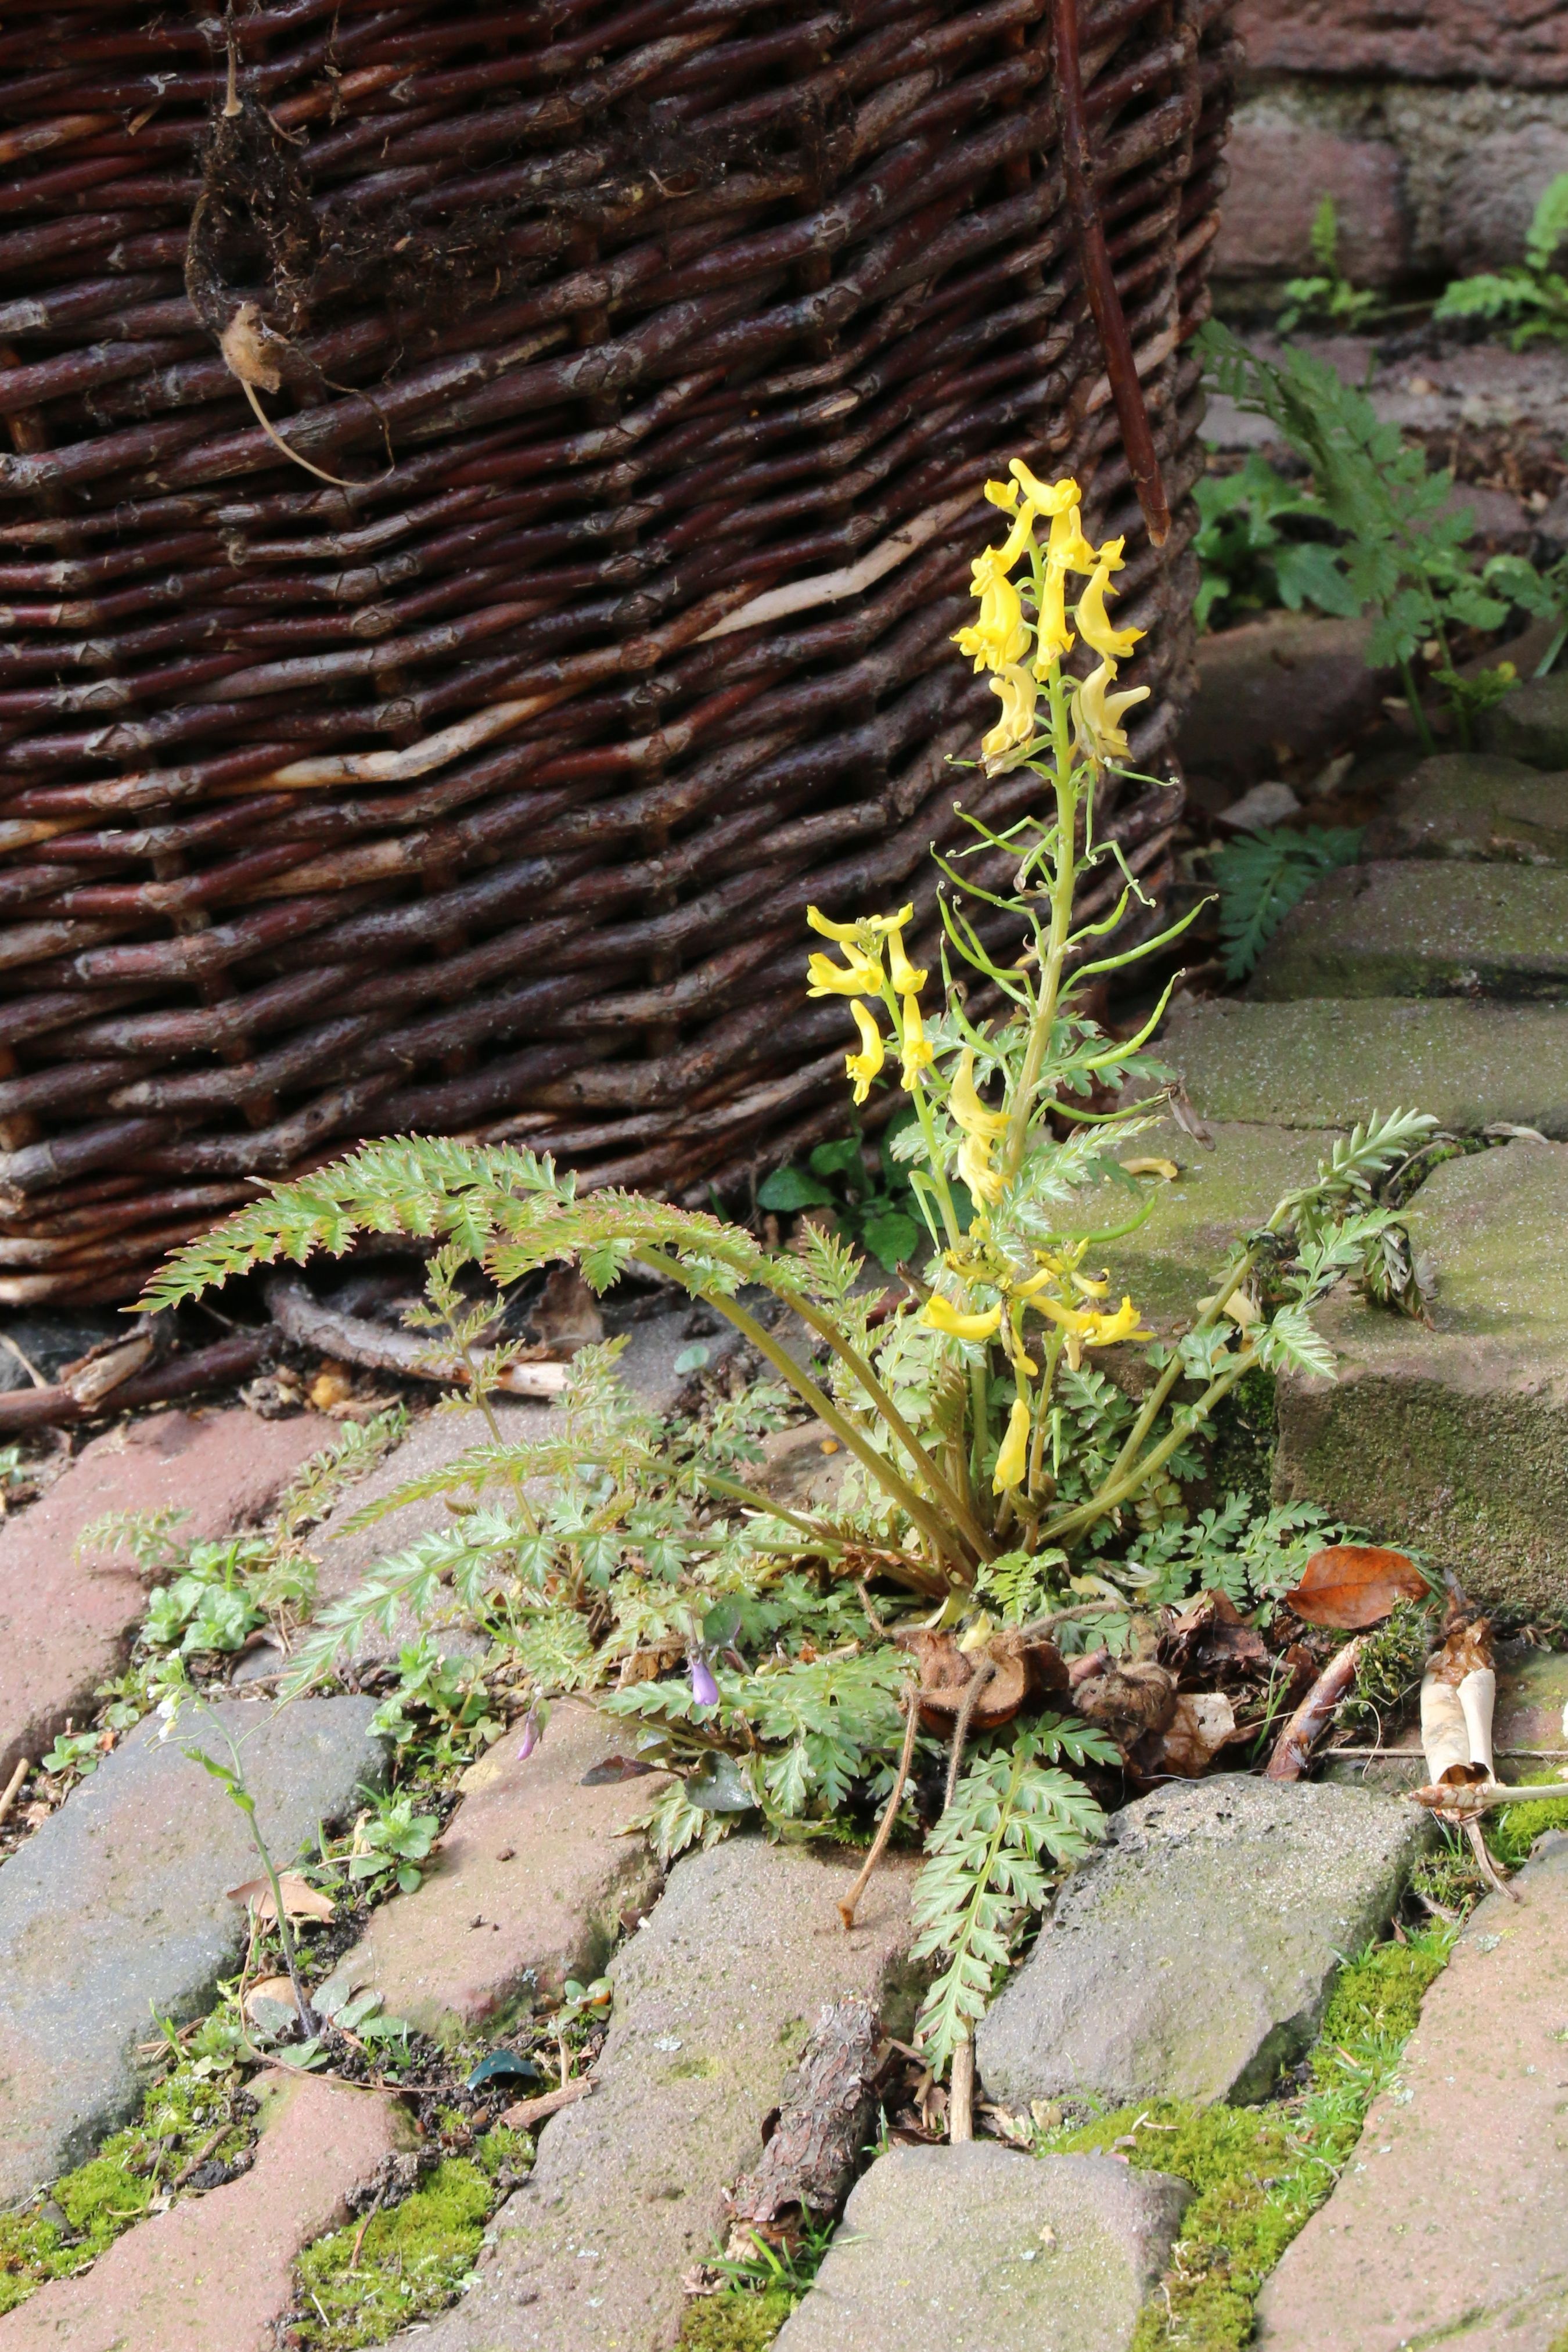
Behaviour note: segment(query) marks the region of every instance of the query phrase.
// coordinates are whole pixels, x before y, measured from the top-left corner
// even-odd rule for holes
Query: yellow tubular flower
[[[816,952],[808,956],[808,995],[815,997],[832,995],[858,996],[880,992],[883,976],[879,961],[854,950],[847,966],[841,966],[826,954]]]
[[[1115,661],[1127,656],[1145,632],[1135,628],[1121,631],[1114,630],[1105,612],[1104,600],[1112,569],[1121,568],[1121,541],[1106,542],[1101,548],[1092,573],[1075,609],[1079,627],[1087,643],[1108,661]]]
[[[921,1319],[929,1326],[947,1335],[972,1341],[984,1341],[994,1336],[1000,1327],[1002,1309],[999,1303],[982,1312],[966,1313],[957,1308],[942,1296],[933,1293],[921,1310]]]
[[[1026,1469],[1031,1421],[1029,1407],[1024,1398],[1018,1397],[1013,1402],[1006,1429],[994,1467],[992,1489],[996,1495],[1017,1487],[1022,1484]]]
[[[1053,516],[1047,549],[1047,562],[1064,572],[1070,570],[1085,573],[1092,572],[1099,560],[1096,551],[1082,532],[1080,512],[1076,500]]]
[[[948,1105],[949,1112],[965,1135],[989,1141],[1001,1137],[1006,1130],[1009,1118],[1005,1110],[991,1110],[979,1098],[973,1085],[973,1050],[965,1048],[951,1085]]]
[[[1046,569],[1037,639],[1036,667],[1045,667],[1071,650],[1077,639],[1067,625],[1065,604],[1065,571],[1049,560]]]
[[[1005,1189],[1004,1178],[991,1165],[992,1144],[989,1139],[965,1135],[957,1156],[957,1172],[975,1200],[986,1204],[994,1203]]]
[[[1005,482],[991,480],[984,485],[984,495],[988,501],[1009,515],[1016,513],[1020,495],[1017,484],[1013,481]]]
[[[910,901],[890,916],[862,917],[847,923],[837,922],[826,918],[815,905],[807,908],[807,925],[820,935],[840,943],[855,944],[864,932],[881,937],[892,934],[912,919],[914,909]]]
[[[998,570],[992,571],[983,586],[979,579],[981,562],[975,563],[976,593],[980,597],[980,610],[976,621],[954,633],[952,640],[963,653],[973,657],[975,670],[998,670],[1021,660],[1029,646],[1030,635],[1016,587]],[[994,562],[997,551],[986,551]]]
[[[1107,689],[1116,675],[1112,663],[1106,659],[1078,687],[1073,704],[1074,734],[1078,748],[1085,757],[1098,763],[1127,756],[1130,743],[1121,721],[1126,711],[1149,696],[1150,689],[1145,686],[1110,694]]]
[[[1079,506],[1082,495],[1076,478],[1066,477],[1048,486],[1041,484],[1024,460],[1016,458],[1010,462],[1009,472],[1014,481],[1019,486],[1026,499],[1041,514],[1054,517]]]
[[[1109,1288],[1109,1278],[1093,1278],[1073,1272],[1071,1276],[1072,1284],[1084,1295],[1092,1298],[1105,1297]]]
[[[860,1034],[862,1051],[858,1055],[851,1054],[846,1057],[847,1073],[855,1080],[853,1099],[858,1106],[864,1104],[868,1098],[871,1080],[879,1075],[884,1064],[884,1044],[879,1029],[868,1009],[857,1000],[850,1006]]]
[[[989,679],[990,688],[1001,698],[1002,711],[997,722],[982,740],[981,750],[988,774],[1007,764],[1012,755],[1022,751],[1034,736],[1038,684],[1032,671],[1021,663],[1011,664]]]
[[[902,1000],[903,1028],[900,1047],[903,1090],[912,1093],[916,1090],[920,1071],[931,1067],[933,1061],[932,1048],[925,1037],[919,1003],[915,995],[908,994]]]
[[[1134,1306],[1130,1296],[1124,1296],[1120,1307],[1113,1314],[1099,1313],[1082,1318],[1089,1328],[1082,1335],[1086,1344],[1091,1347],[1102,1347],[1115,1344],[1124,1339],[1148,1339],[1153,1333],[1141,1328],[1140,1311]]]
[[[916,970],[910,964],[903,945],[900,926],[889,927],[888,934],[889,977],[895,992],[902,997],[915,996],[923,986],[927,976],[926,970]]]

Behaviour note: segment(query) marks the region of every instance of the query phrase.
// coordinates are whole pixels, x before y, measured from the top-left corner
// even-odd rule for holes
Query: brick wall
[[[1274,280],[1309,266],[1308,228],[1321,195],[1332,194],[1340,209],[1342,257],[1352,277],[1380,287],[1416,286],[1516,258],[1534,201],[1549,179],[1568,168],[1568,0],[1242,0],[1238,19],[1249,61],[1230,147],[1231,182],[1215,272],[1234,284]]]

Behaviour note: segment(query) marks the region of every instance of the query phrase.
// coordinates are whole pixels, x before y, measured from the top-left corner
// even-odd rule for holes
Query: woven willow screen
[[[1234,60],[1224,0],[1083,2],[898,0],[629,1],[287,0],[208,17],[174,6],[20,3],[0,34],[0,388],[10,445],[0,468],[0,1298],[124,1299],[164,1249],[276,1176],[389,1129],[517,1137],[585,1171],[679,1193],[841,1119],[842,1007],[803,996],[804,911],[917,898],[931,938],[931,843],[957,844],[956,797],[996,819],[1021,803],[1019,779],[953,772],[995,707],[948,644],[989,517],[977,487],[1013,453],[1084,480],[1094,529],[1129,531],[1119,615],[1152,629],[1132,675],[1152,685],[1133,764],[1163,769],[1188,659],[1197,368],[1183,347],[1201,316]],[[1128,790],[1113,829],[1157,893],[1180,793]],[[1143,414],[1173,521],[1162,547],[1142,526],[1125,451]]]

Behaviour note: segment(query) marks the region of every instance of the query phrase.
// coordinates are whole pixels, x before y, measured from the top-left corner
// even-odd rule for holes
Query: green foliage
[[[402,2327],[449,2306],[479,2256],[486,2223],[499,2199],[481,2139],[474,2157],[444,2158],[403,2201],[375,2212],[365,2226],[355,2221],[315,2242],[299,2258],[300,2303],[289,2322],[292,2339],[314,2352],[358,2352],[358,2347],[383,2344]]]
[[[1194,614],[1200,628],[1230,624],[1246,613],[1282,606],[1296,611],[1308,604],[1326,613],[1350,616],[1361,609],[1345,579],[1342,560],[1331,539],[1332,526],[1311,490],[1281,476],[1259,452],[1251,452],[1237,471],[1200,477],[1194,492],[1201,520],[1194,543],[1203,573]]]
[[[1053,1880],[1047,1864],[1068,1865],[1084,1857],[1105,1829],[1103,1813],[1079,1780],[1048,1767],[1061,1757],[1074,1763],[1115,1761],[1117,1751],[1105,1735],[1088,1724],[1047,1716],[969,1766],[926,1843],[926,1862],[914,1892],[912,1959],[938,1957],[944,1963],[923,2000],[916,2037],[939,2072],[988,2007],[994,1981],[1009,1964],[1014,1943],[1029,1916],[1044,1907]]]
[[[1247,830],[1211,854],[1210,867],[1220,892],[1219,922],[1227,980],[1247,978],[1282,921],[1322,874],[1357,861],[1363,829],[1309,826],[1299,831],[1282,827]]]
[[[1535,205],[1521,263],[1450,282],[1434,309],[1435,320],[1480,319],[1511,327],[1508,341],[1516,352],[1536,339],[1568,341],[1568,278],[1552,267],[1568,231],[1568,173],[1560,173],[1550,182]]]
[[[1401,1601],[1383,1623],[1364,1634],[1358,1651],[1352,1687],[1335,1713],[1335,1727],[1356,1740],[1382,1742],[1396,1724],[1401,1712],[1418,1689],[1433,1643],[1434,1612],[1428,1604]]]
[[[1368,322],[1379,308],[1379,298],[1372,289],[1357,289],[1345,275],[1339,260],[1339,225],[1337,206],[1331,195],[1324,194],[1317,208],[1310,232],[1310,250],[1318,267],[1316,275],[1289,280],[1285,288],[1286,304],[1277,321],[1279,333],[1289,334],[1303,321],[1352,333]]]
[[[1399,2056],[1417,2020],[1422,1995],[1445,1963],[1456,1930],[1439,1927],[1367,1950],[1341,1971],[1309,2063],[1312,2088],[1304,2095],[1245,2108],[1150,2100],[1043,2137],[1038,2152],[1117,2152],[1135,2168],[1160,2170],[1187,2180],[1196,2192],[1183,2219],[1171,2270],[1141,2315],[1133,2352],[1236,2352],[1252,2341],[1254,2300],[1265,2278],[1330,2189],[1355,2146],[1372,2098],[1396,2082]]]
[[[1534,1842],[1548,1831],[1568,1831],[1568,1792],[1561,1799],[1542,1799],[1498,1809],[1486,1822],[1487,1843],[1496,1858],[1509,1870],[1520,1869],[1529,1858]]]
[[[913,1108],[907,1108],[890,1119],[879,1140],[877,1176],[868,1173],[858,1124],[849,1136],[823,1142],[812,1150],[805,1165],[791,1164],[773,1171],[757,1189],[759,1208],[786,1215],[811,1209],[829,1209],[835,1229],[847,1242],[864,1250],[890,1274],[940,1238],[931,1231],[908,1172],[896,1155],[896,1138],[919,1123]],[[973,1210],[964,1189],[955,1181],[953,1190],[962,1229],[966,1229]]]
[[[1445,688],[1461,742],[1468,742],[1472,696],[1458,676],[1449,641],[1456,628],[1500,628],[1514,604],[1551,608],[1561,593],[1522,558],[1498,559],[1480,568],[1466,547],[1475,519],[1467,507],[1447,510],[1454,485],[1449,469],[1431,470],[1425,451],[1379,418],[1370,398],[1345,383],[1330,363],[1288,346],[1279,365],[1258,356],[1228,329],[1210,320],[1198,336],[1216,385],[1246,412],[1265,416],[1310,468],[1320,509],[1344,536],[1340,570],[1350,608],[1375,615],[1365,657],[1373,667],[1398,667],[1405,673],[1411,714],[1430,750],[1431,734],[1415,687],[1413,661],[1428,647],[1434,680]]]
[[[57,2180],[30,2205],[0,2216],[0,2315],[15,2308],[47,2279],[70,2275],[86,2267],[146,2211],[155,2196],[169,2191],[175,2179],[227,2118],[231,2125],[205,2160],[227,2163],[255,2140],[254,2101],[237,2101],[240,2080],[230,2069],[230,2050],[197,2050],[193,2044],[147,2092],[135,2122],[108,2138],[95,2157]]]
[[[696,2301],[689,2306],[679,2339],[680,2352],[765,2352],[799,2300],[785,2288],[771,2287],[756,2292],[731,2287],[715,2296]]]
[[[1128,1556],[1150,1577],[1143,1594],[1149,1605],[1176,1603],[1196,1591],[1217,1590],[1240,1610],[1276,1601],[1299,1582],[1309,1556],[1322,1546],[1343,1540],[1348,1531],[1312,1504],[1294,1504],[1255,1509],[1250,1494],[1234,1490],[1189,1521],[1173,1520],[1137,1539]]]
[[[438,1815],[415,1812],[415,1799],[407,1790],[384,1793],[362,1788],[367,1805],[358,1817],[344,1846],[331,1849],[331,1858],[336,1859],[341,1852],[350,1885],[369,1892],[390,1891],[393,1884],[404,1894],[413,1893],[422,1882],[422,1869],[441,1826]]]

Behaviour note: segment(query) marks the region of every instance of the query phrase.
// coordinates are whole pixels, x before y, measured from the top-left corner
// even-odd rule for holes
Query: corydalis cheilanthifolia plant
[[[1129,1043],[1108,1037],[1085,1009],[1088,986],[1163,947],[1181,928],[1121,950],[1113,939],[1139,895],[1132,874],[1101,920],[1075,918],[1079,884],[1121,852],[1096,831],[1100,775],[1127,754],[1118,666],[1140,635],[1107,614],[1121,544],[1089,545],[1073,482],[1043,485],[1019,462],[986,492],[1010,527],[973,566],[978,615],[958,642],[992,680],[1002,711],[982,747],[986,768],[1036,772],[1044,805],[1002,834],[972,818],[975,853],[1012,877],[996,892],[943,864],[942,979],[910,962],[903,936],[912,910],[810,920],[833,948],[810,956],[809,987],[847,1000],[858,1034],[847,1066],[858,1102],[897,1076],[912,1111],[896,1138],[930,1241],[904,1302],[876,1326],[852,1251],[814,1228],[781,1250],[725,1219],[610,1189],[589,1194],[530,1152],[426,1139],[380,1143],[275,1192],[175,1257],[148,1299],[166,1305],[264,1261],[343,1250],[360,1233],[428,1236],[433,1309],[462,1343],[485,1411],[509,1350],[472,1349],[491,1310],[472,1297],[476,1276],[501,1293],[554,1262],[572,1262],[597,1291],[637,1273],[702,1299],[730,1321],[776,1377],[690,1426],[661,1423],[616,1378],[618,1340],[583,1350],[547,1435],[519,1443],[501,1432],[377,1508],[441,1490],[469,1500],[323,1618],[299,1658],[298,1687],[374,1623],[463,1606],[521,1668],[524,1704],[575,1688],[637,1726],[639,1751],[677,1774],[648,1816],[665,1856],[758,1811],[775,1833],[840,1835],[847,1811],[871,1801],[892,1822],[919,1733],[910,1651],[980,1683],[1050,1625],[1120,1643],[1138,1608],[1180,1596],[1220,1542],[1182,1543],[1181,1481],[1202,1466],[1193,1441],[1215,1405],[1254,1365],[1332,1367],[1307,1310],[1344,1275],[1376,1276],[1394,1230],[1372,1185],[1431,1125],[1402,1114],[1357,1132],[1236,1250],[1173,1339],[1152,1338],[1113,1272],[1116,1245],[1152,1212],[1167,1163],[1118,1158],[1160,1105],[1115,1107],[1128,1079],[1159,1075],[1142,1055],[1166,999]],[[1051,1713],[992,1723],[984,1714],[962,1779],[963,1711],[953,1724],[951,1801],[932,1834],[916,1899],[921,1949],[942,1959],[920,2029],[938,2065],[968,2034],[1027,1916],[1100,1823],[1092,1798],[1059,1764],[1115,1759],[1102,1732]],[[780,1507],[749,1483],[760,1440],[789,1391],[827,1425],[852,1459],[837,1501],[823,1510]],[[1233,1580],[1258,1598],[1293,1580],[1293,1522],[1277,1513],[1237,1534]],[[1110,1349],[1144,1351],[1147,1370],[1119,1387],[1100,1370]],[[1080,638],[1096,660],[1082,679],[1062,667]],[[785,1346],[782,1314],[803,1324],[809,1348]]]

